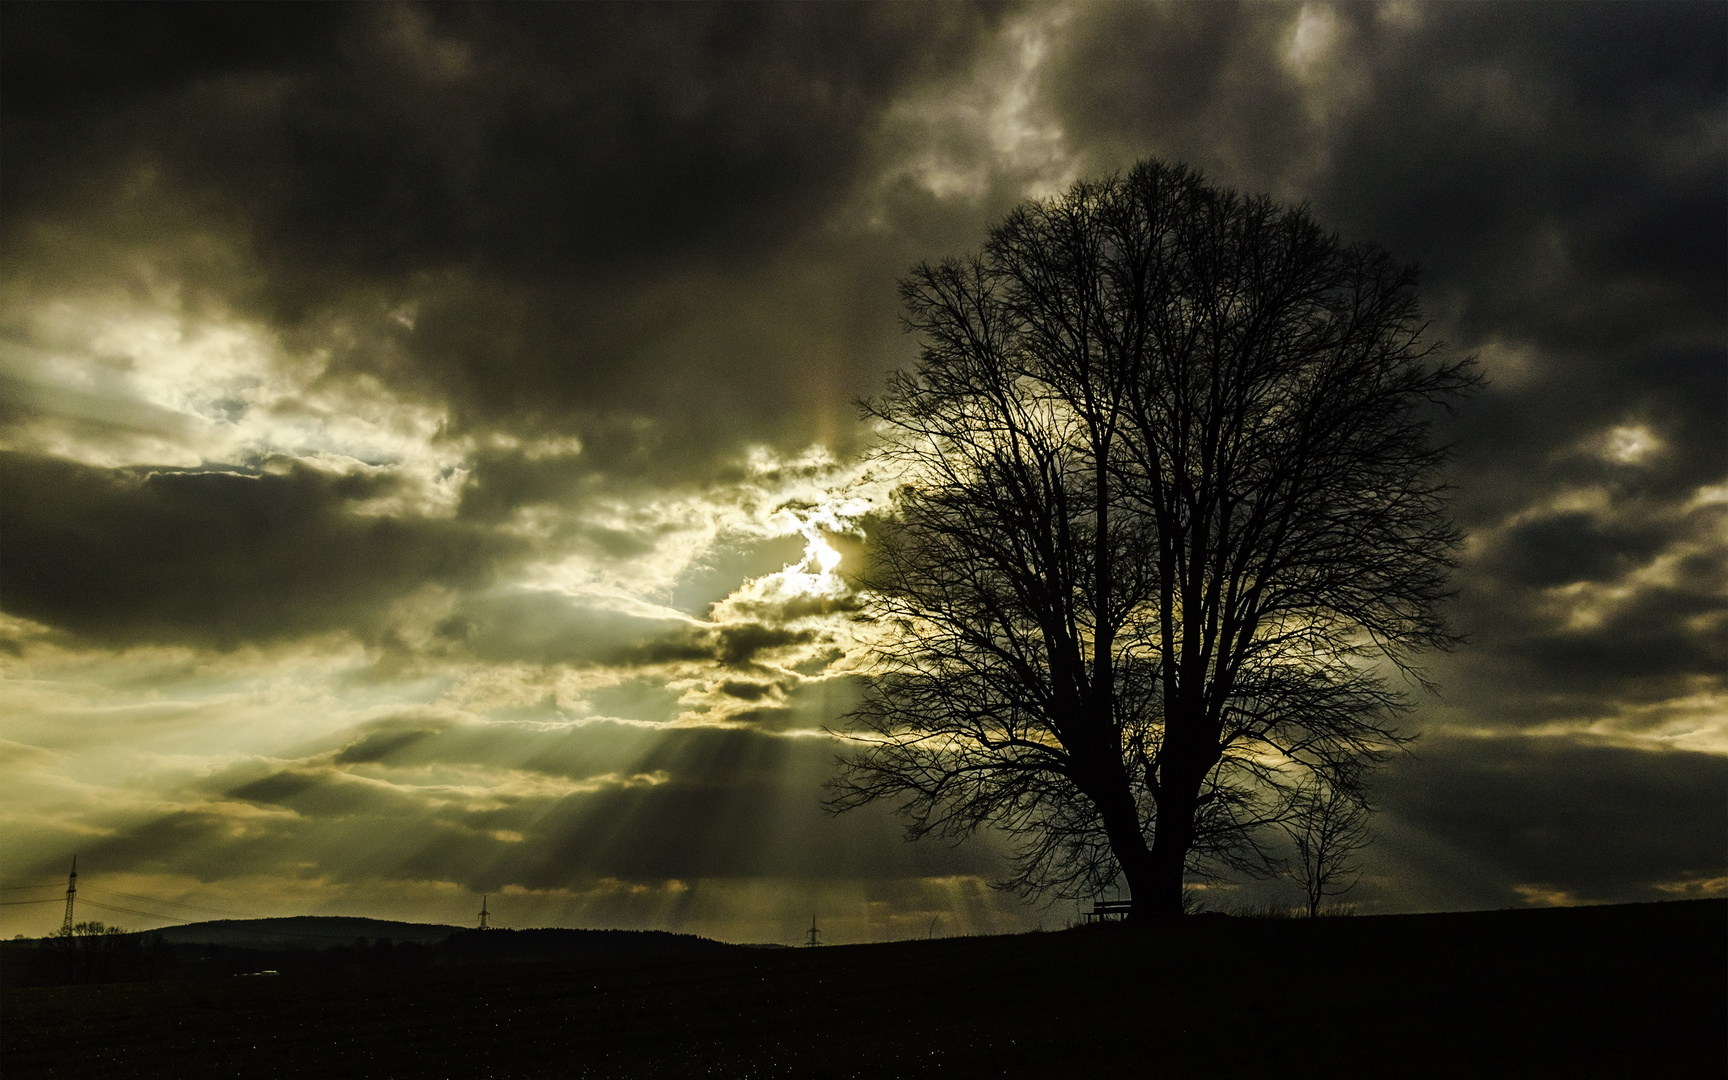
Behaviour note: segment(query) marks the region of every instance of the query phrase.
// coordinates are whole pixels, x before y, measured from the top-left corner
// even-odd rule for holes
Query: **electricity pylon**
[[[483,895],[482,911],[479,914],[479,925],[478,929],[484,930],[489,928],[489,917],[487,909],[487,896]]]
[[[76,856],[74,856],[66,896],[66,904],[62,930],[69,933],[74,925],[74,907],[76,874]]]
[[[820,932],[816,924],[815,916],[813,915],[811,928],[807,932],[807,940],[805,944],[807,947],[820,945]]]

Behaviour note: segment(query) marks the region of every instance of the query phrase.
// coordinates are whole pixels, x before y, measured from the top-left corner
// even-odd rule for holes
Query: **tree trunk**
[[[1194,821],[1201,783],[1210,765],[1184,769],[1170,768],[1165,771],[1160,793],[1157,824],[1152,845],[1146,843],[1125,773],[1115,761],[1117,775],[1095,796],[1115,858],[1128,885],[1132,905],[1127,921],[1137,925],[1180,918],[1183,913],[1183,881],[1187,856],[1192,845]]]
[[[1141,895],[1134,895],[1134,909],[1130,917],[1138,921],[1162,921],[1179,918],[1183,915],[1184,874],[1194,838],[1194,823],[1203,779],[1217,759],[1186,740],[1170,739],[1164,749],[1165,764],[1161,770],[1156,827],[1148,859],[1148,877],[1143,916]]]
[[[1139,922],[1142,905],[1141,896],[1151,894],[1151,855],[1130,800],[1127,814],[1122,814],[1120,807],[1104,812],[1106,831],[1114,855],[1128,886],[1132,904],[1128,921]]]
[[[1179,918],[1184,914],[1183,895],[1186,860],[1192,840],[1194,810],[1197,793],[1171,792],[1167,788],[1160,802],[1155,836],[1147,858],[1145,893],[1136,887],[1133,893],[1133,907],[1129,921],[1140,922],[1166,921]]]
[[[1081,786],[1097,807],[1115,860],[1128,885],[1133,906],[1128,917],[1129,922],[1139,921],[1142,895],[1149,895],[1151,858],[1128,774],[1115,747],[1099,743],[1090,748],[1095,752],[1087,758],[1094,768],[1084,776]]]

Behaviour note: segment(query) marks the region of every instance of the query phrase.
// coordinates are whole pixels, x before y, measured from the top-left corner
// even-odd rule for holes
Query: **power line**
[[[116,905],[112,905],[86,898],[83,903],[110,911],[115,911],[159,920],[172,923],[185,921],[183,917],[166,915]],[[328,937],[330,935],[313,932],[309,934],[302,932],[298,936]],[[286,934],[295,934],[295,931],[280,931]]]
[[[261,918],[254,914],[165,898],[136,894],[86,884],[78,888],[80,892],[97,892],[158,905],[175,906],[200,911],[246,919]],[[58,882],[33,885],[0,886],[0,890],[11,891],[38,889],[61,888]],[[0,901],[0,906],[55,902],[59,902],[60,897],[41,900],[16,900]]]
[[[223,909],[176,900],[132,894],[120,891],[86,885],[84,889],[97,891],[126,898],[160,905],[177,906],[208,912],[249,919],[261,917],[248,913],[243,913],[227,909]]]
[[[105,904],[92,900],[86,899],[82,903],[106,910],[120,912],[168,922],[180,921],[174,916],[166,916],[134,909]]]

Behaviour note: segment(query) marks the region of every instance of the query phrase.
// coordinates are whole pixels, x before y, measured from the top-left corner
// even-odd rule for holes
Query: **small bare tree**
[[[1293,879],[1304,889],[1308,917],[1318,917],[1324,900],[1348,892],[1360,879],[1362,872],[1357,856],[1372,840],[1366,804],[1357,793],[1314,776],[1299,789],[1294,799],[1291,818],[1283,825],[1295,846],[1296,858],[1289,871]]]

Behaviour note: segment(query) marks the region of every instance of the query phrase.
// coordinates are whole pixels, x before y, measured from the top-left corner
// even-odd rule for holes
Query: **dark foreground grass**
[[[1720,1077],[1728,1065],[1728,903],[1705,901],[1606,908],[1285,921],[1208,918],[1143,931],[1117,926],[1023,936],[711,955],[12,990],[4,992],[0,1064],[8,1080],[36,1077],[1110,1077],[1361,1076]]]

